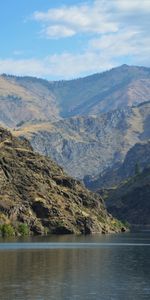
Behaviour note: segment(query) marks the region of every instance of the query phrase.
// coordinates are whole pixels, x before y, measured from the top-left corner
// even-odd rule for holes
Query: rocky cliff
[[[121,230],[121,224],[111,217],[107,212],[101,197],[86,190],[81,183],[66,175],[60,167],[51,160],[34,152],[27,140],[23,139],[18,139],[12,136],[10,132],[0,127],[0,230],[10,231],[17,234],[25,232],[25,227],[32,233],[38,234],[53,233],[65,234],[66,233],[85,233],[99,232],[103,233],[110,232],[115,232]]]
[[[98,176],[94,178],[88,177],[86,180],[86,184],[88,188],[94,191],[100,190],[102,188],[106,188],[118,185],[121,181],[125,180],[128,178],[140,173],[146,168],[150,165],[150,140],[147,142],[142,142],[135,144],[132,148],[131,147],[127,153],[123,162],[117,165],[114,165],[110,168],[102,175]]]

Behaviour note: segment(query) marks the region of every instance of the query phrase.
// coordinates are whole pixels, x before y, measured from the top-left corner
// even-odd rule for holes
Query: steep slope
[[[107,191],[107,197],[106,204],[109,212],[110,212],[116,217],[123,221],[127,221],[131,224],[136,225],[150,225],[150,168],[148,168],[143,170],[143,172],[131,178],[127,181],[121,184],[115,189],[111,189]]]
[[[0,118],[0,122],[10,127],[14,127],[19,123],[34,120],[47,120],[54,121],[60,118],[81,115],[98,114],[101,112],[107,112],[116,108],[130,106],[146,101],[150,100],[150,68],[129,66],[124,65],[122,66],[103,73],[93,75],[73,80],[49,82],[45,80],[31,77],[20,77],[4,75],[0,76],[0,101],[1,105]]]
[[[136,144],[128,151],[122,164],[111,166],[113,167],[109,169],[102,175],[100,175],[94,178],[90,177],[86,179],[86,186],[90,189],[94,191],[100,190],[102,188],[106,188],[118,185],[120,182],[141,172],[150,165],[150,141],[146,142],[141,142]]]
[[[101,198],[97,195],[90,192],[83,187],[81,183],[66,175],[61,168],[57,166],[54,162],[49,159],[34,152],[28,142],[24,139],[20,140],[14,137],[6,130],[0,127],[0,231],[6,225],[12,226],[14,232],[18,233],[20,226],[26,225],[31,233],[42,234],[46,232],[55,233],[84,233],[117,231],[121,230],[120,224],[109,215],[108,215]]]
[[[60,104],[61,111],[61,115],[65,117],[71,116],[92,114],[96,114],[100,112],[106,112],[115,109],[119,107],[131,106],[145,101],[150,100],[150,68],[123,65],[109,71],[98,74],[91,75],[84,78],[80,78],[75,80],[58,82],[51,84],[51,88],[53,88],[54,93]]]
[[[19,123],[27,122],[27,121],[35,119],[39,120],[41,119],[45,120],[46,119],[54,121],[59,118],[59,113],[56,101],[54,96],[47,86],[47,81],[35,79],[31,77],[20,78],[20,79],[14,76],[10,76],[2,75],[0,78],[0,107],[1,105],[0,114],[0,123],[5,125],[9,127],[15,127]],[[25,80],[26,85],[22,85]]]
[[[14,135],[24,136],[29,139],[34,149],[39,152],[52,157],[55,161],[65,168],[70,175],[83,179],[86,176],[96,176],[103,173],[114,164],[118,164],[122,162],[128,150],[135,144],[141,141],[147,141],[150,137],[150,101],[137,107],[120,109],[96,116],[74,117],[62,120],[54,123],[28,124],[27,126],[23,126],[14,131]]]

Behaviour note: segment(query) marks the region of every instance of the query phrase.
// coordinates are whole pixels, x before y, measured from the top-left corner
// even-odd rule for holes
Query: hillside
[[[46,122],[44,123],[34,124],[34,122],[26,124],[15,130],[14,134],[18,136],[24,136],[29,139],[34,149],[39,152],[51,157],[66,170],[71,175],[81,179],[90,175],[92,181],[97,176],[101,175],[114,165],[118,165],[123,161],[128,150],[137,143],[147,141],[150,137],[150,102],[146,102],[136,107],[129,107],[122,109],[118,109],[111,112],[100,114],[96,116],[82,116],[69,118],[52,123]]]
[[[95,74],[87,77],[69,81],[56,82],[51,85],[58,101],[60,105],[61,111],[61,116],[66,117],[80,115],[94,114],[98,114],[101,112],[107,112],[115,109],[119,107],[131,106],[145,101],[150,100],[150,68],[123,65],[121,66],[99,74]]]
[[[49,159],[34,152],[27,140],[23,139],[19,140],[11,135],[10,132],[0,127],[0,230],[7,228],[17,234],[26,226],[30,233],[40,234],[51,233],[57,233],[61,234],[72,233],[85,233],[99,232],[103,233],[121,231],[121,224],[115,220],[107,213],[102,200],[99,196],[90,192],[84,188],[80,182],[75,180],[64,173],[62,169]]]
[[[4,75],[0,76],[0,101],[1,105],[0,118],[0,123],[1,123],[9,127],[14,127],[20,123],[34,120],[53,121],[63,118],[80,115],[93,115],[123,107],[135,105],[150,100],[150,68],[129,66],[125,65],[106,72],[68,81],[49,81],[41,79],[29,77],[20,77]]]
[[[53,121],[57,120],[59,117],[59,111],[54,96],[47,86],[47,81],[35,79],[31,77],[19,78],[20,77],[2,75],[0,78],[0,103],[1,107],[0,114],[0,123],[11,128],[15,126],[20,123],[35,119],[35,120],[46,119]]]
[[[131,147],[127,153],[123,162],[117,165],[114,165],[110,168],[102,175],[100,175],[94,178],[90,177],[89,176],[86,180],[86,184],[88,188],[94,191],[100,190],[102,188],[106,188],[118,185],[121,181],[125,180],[130,177],[134,176],[136,174],[141,172],[150,165],[150,140],[147,142],[142,142],[135,144],[132,148]]]
[[[121,183],[117,188],[104,191],[106,195],[106,203],[108,211],[112,213],[113,215],[121,220],[126,221],[133,225],[150,225],[150,168],[146,168],[139,174],[130,178],[124,182]]]

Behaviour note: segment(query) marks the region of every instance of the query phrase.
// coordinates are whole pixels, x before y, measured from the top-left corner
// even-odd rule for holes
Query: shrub
[[[22,236],[30,235],[29,234],[29,229],[27,224],[25,223],[21,223],[20,225],[19,223],[18,230],[19,234]]]
[[[13,225],[7,224],[2,224],[4,225],[0,225],[0,234],[4,237],[14,236],[15,235],[15,231],[13,227],[11,226]]]

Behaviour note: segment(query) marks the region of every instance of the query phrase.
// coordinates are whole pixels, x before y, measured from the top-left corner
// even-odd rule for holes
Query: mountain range
[[[145,101],[150,100],[150,68],[123,65],[109,71],[98,74],[91,75],[86,77],[67,81],[49,81],[42,79],[31,77],[21,77],[11,76],[4,74],[0,76],[0,99],[1,103],[0,122],[3,122],[5,126],[15,127],[18,123],[30,121],[34,120],[53,121],[63,118],[80,115],[85,115],[98,114],[101,112],[106,112],[121,107],[132,106]]]
[[[49,156],[64,168],[70,175],[83,180],[87,182],[89,177],[92,178],[101,175],[114,165],[117,165],[123,161],[125,156],[129,149],[137,143],[143,141],[147,141],[150,137],[150,102],[145,102],[136,107],[129,107],[116,109],[116,110],[94,116],[80,116],[68,118],[52,123],[48,122],[35,124],[33,123],[23,125],[15,129],[14,134],[18,136],[24,136],[29,139],[34,149],[43,154]]]
[[[147,209],[146,221],[148,218],[149,208],[142,199],[148,199],[149,179],[148,170],[149,160],[150,118],[150,68],[123,65],[106,72],[67,81],[50,81],[38,78],[28,77],[18,77],[4,74],[0,76],[0,101],[1,105],[0,120],[1,125],[11,130],[16,141],[29,141],[34,150],[54,160],[71,176],[83,181],[88,188],[102,193],[107,200],[108,209],[116,216],[131,223],[137,222],[138,215]],[[68,214],[62,227],[69,231],[76,232],[83,232],[83,223],[78,227],[71,218],[71,225],[67,223]],[[131,207],[128,199],[134,198],[133,207],[136,217],[131,220],[129,213]],[[11,163],[16,168],[16,174],[23,165],[23,161],[16,167],[16,161]],[[48,225],[51,231],[55,231],[56,227]],[[46,162],[50,167],[49,160],[45,158],[44,169]],[[40,228],[43,228],[43,223],[40,219]],[[94,230],[100,226],[92,225]],[[140,194],[138,203],[138,185]],[[26,149],[23,153],[27,153],[30,149]],[[38,154],[36,164],[39,165]],[[76,196],[78,200],[78,193],[75,189]],[[37,178],[43,182],[43,177]],[[47,186],[44,192],[47,196]],[[47,199],[45,204],[47,209],[48,204]],[[32,184],[36,190],[36,183]],[[108,190],[103,193],[102,189]],[[16,186],[11,189],[16,190]],[[31,204],[29,209],[33,209]],[[68,176],[64,173],[63,177]],[[24,171],[28,173],[29,169]]]
[[[24,77],[8,76],[4,74],[0,77],[0,100],[1,104],[0,117],[0,122],[2,125],[16,130],[15,134],[26,136],[30,141],[34,149],[45,155],[48,155],[64,168],[72,176],[82,179],[87,178],[87,176],[97,176],[116,163],[122,162],[128,150],[136,143],[142,140],[149,138],[149,102],[143,106],[137,105],[150,100],[150,68],[122,65],[122,66],[100,74],[96,74],[83,78],[67,81],[49,81],[41,79],[29,77]]]

